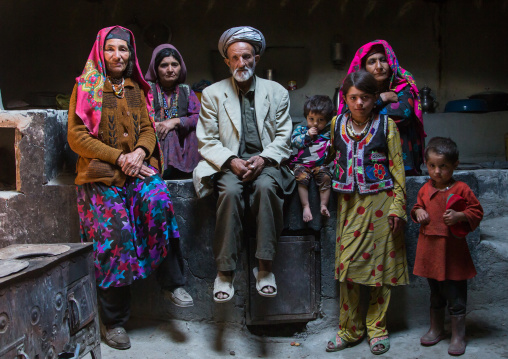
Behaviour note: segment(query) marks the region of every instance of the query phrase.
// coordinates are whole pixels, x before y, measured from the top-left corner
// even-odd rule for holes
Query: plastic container
[[[450,101],[445,106],[444,112],[487,112],[488,110],[487,101],[480,99],[462,99],[458,100]]]

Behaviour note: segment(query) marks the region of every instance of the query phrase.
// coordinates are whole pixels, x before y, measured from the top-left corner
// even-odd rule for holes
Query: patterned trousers
[[[156,269],[166,256],[170,238],[179,238],[179,233],[170,194],[166,185],[159,174],[148,176],[143,180],[136,178],[128,178],[123,186],[107,186],[102,183],[88,183],[77,186],[77,204],[80,221],[81,236],[82,242],[94,242],[94,262],[97,285],[103,289],[111,287],[119,287],[132,284],[135,280],[145,278]]]
[[[360,291],[361,285],[349,282],[340,282],[340,322],[338,334],[340,337],[349,342],[354,342],[360,339],[364,334],[365,329],[359,308],[360,300]],[[386,316],[391,294],[391,286],[384,285],[377,287],[368,287],[370,291],[370,296],[368,309],[366,319],[367,334],[370,339],[383,336],[388,335],[386,328]]]

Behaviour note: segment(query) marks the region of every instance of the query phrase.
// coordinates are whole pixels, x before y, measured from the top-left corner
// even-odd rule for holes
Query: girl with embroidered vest
[[[416,203],[411,212],[412,219],[421,224],[415,260],[414,274],[428,279],[430,290],[430,330],[420,339],[421,345],[430,346],[436,344],[445,337],[444,324],[445,308],[448,303],[448,310],[451,317],[452,338],[448,350],[449,355],[463,355],[466,349],[465,332],[465,324],[467,293],[467,280],[475,276],[476,272],[465,236],[479,225],[483,217],[483,208],[467,184],[453,179],[453,173],[458,165],[459,153],[455,142],[448,138],[434,137],[429,142],[425,150],[425,157],[430,179],[419,191]]]
[[[360,313],[360,286],[367,286],[371,292],[366,320],[366,330],[372,354],[382,354],[389,350],[390,345],[386,324],[386,315],[392,287],[408,284],[408,277],[403,228],[406,221],[406,199],[405,178],[400,139],[396,124],[385,115],[375,114],[373,110],[378,94],[377,82],[370,73],[362,70],[348,74],[342,85],[343,100],[347,103],[349,110],[333,119],[331,128],[332,154],[335,158],[332,188],[339,193],[336,244],[335,278],[340,281],[340,323],[338,332],[328,343],[326,351],[338,351],[361,342],[366,332]]]

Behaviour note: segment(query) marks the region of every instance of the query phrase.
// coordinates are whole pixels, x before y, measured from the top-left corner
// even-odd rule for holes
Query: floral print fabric
[[[158,267],[162,260],[166,257],[169,238],[180,238],[169,192],[165,183],[157,173],[142,180],[138,178],[128,178],[123,187],[113,186],[107,186],[101,183],[89,183],[77,186],[78,209],[82,242],[94,242],[94,261],[96,280],[98,286],[104,289],[110,287],[118,287],[131,284],[134,280],[145,278]]]
[[[367,334],[369,339],[375,338],[388,335],[386,327],[386,316],[391,296],[391,286],[386,285],[377,287],[369,287],[370,294],[367,314],[364,326],[363,322],[362,313],[360,309],[361,290],[360,285],[353,283],[344,283],[340,282],[340,321],[338,335],[342,338],[349,342],[355,342],[361,339],[365,332],[365,325],[367,328]]]
[[[136,49],[134,37],[131,31],[120,26],[114,26],[101,29],[98,34],[82,74],[76,78],[77,86],[77,96],[76,113],[81,119],[91,134],[96,138],[98,134],[99,124],[101,120],[102,100],[104,83],[106,79],[106,71],[103,51],[106,37],[110,31],[116,28],[121,28],[130,34],[131,38],[131,43],[134,49],[135,66],[134,66],[132,78],[139,83],[145,94],[149,93],[149,86],[142,76],[136,54]],[[153,111],[148,108],[149,113],[153,121]]]
[[[385,50],[386,58],[392,72],[389,85],[389,91],[395,92],[398,97],[398,102],[390,103],[385,103],[380,99],[376,102],[375,111],[381,114],[386,114],[396,122],[399,129],[403,153],[405,171],[407,175],[412,175],[421,174],[420,167],[423,163],[424,139],[426,135],[424,129],[421,103],[417,86],[411,73],[400,66],[394,51],[390,45],[384,40],[376,40],[361,46],[356,53],[347,74],[357,71],[361,69],[362,60],[369,52],[372,47],[376,45],[382,45]],[[339,104],[338,115],[347,111],[347,106],[343,99],[343,94],[341,89],[339,96]]]

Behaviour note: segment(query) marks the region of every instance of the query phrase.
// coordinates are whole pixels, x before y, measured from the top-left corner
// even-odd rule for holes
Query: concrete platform
[[[251,358],[372,358],[366,339],[357,346],[333,353],[327,353],[325,349],[328,339],[333,336],[339,323],[333,323],[326,317],[313,322],[309,322],[306,326],[290,325],[273,326],[264,328],[266,335],[261,335],[258,327],[256,335],[246,327],[231,323],[216,323],[193,321],[170,320],[165,322],[145,321],[133,319],[126,328],[131,338],[132,348],[125,351],[115,350],[102,343],[101,347],[103,359],[176,358],[222,358],[226,357]],[[508,358],[508,311],[506,307],[489,307],[468,313],[467,328],[468,345],[465,354],[460,358]],[[412,319],[407,327],[398,326],[388,318],[391,335],[391,348],[382,358],[443,358],[450,357],[447,352],[450,337],[432,347],[424,347],[419,344],[419,339],[428,329],[426,320],[422,318]],[[292,341],[300,343],[299,347],[290,345]],[[445,326],[449,331],[449,321]]]

